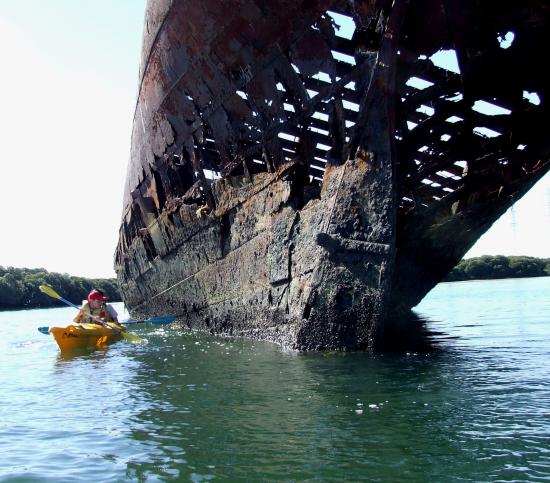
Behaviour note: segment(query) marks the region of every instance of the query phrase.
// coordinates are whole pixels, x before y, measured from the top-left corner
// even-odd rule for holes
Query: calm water
[[[141,326],[137,332],[149,342],[139,347],[122,341],[107,350],[72,356],[61,356],[51,336],[41,335],[35,327],[65,322],[74,315],[72,308],[0,312],[3,335],[0,344],[0,481],[200,481],[213,480],[258,481],[360,481],[549,481],[550,473],[550,277],[535,279],[440,284],[415,311],[428,320],[423,328],[428,348],[372,356],[365,354],[298,354],[284,352],[271,345]]]

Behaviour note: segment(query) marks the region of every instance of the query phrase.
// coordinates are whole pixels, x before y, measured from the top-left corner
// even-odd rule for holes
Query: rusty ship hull
[[[115,256],[115,268],[124,300],[133,318],[172,313],[183,327],[266,340],[297,350],[377,349],[388,318],[414,306],[444,277],[491,224],[548,171],[547,75],[536,67],[536,46],[547,42],[548,5],[538,1],[498,3],[487,1],[288,1],[232,0],[199,2],[152,0],[147,3],[140,77],[119,241]],[[452,61],[443,67],[437,55],[451,55]]]

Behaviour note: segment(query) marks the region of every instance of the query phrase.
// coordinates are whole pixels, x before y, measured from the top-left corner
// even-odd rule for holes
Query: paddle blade
[[[139,337],[137,335],[131,334],[125,331],[121,331],[120,333],[125,340],[131,343],[136,344],[142,344],[146,342],[146,340]]]
[[[38,331],[42,333],[47,335],[48,333],[49,335],[49,327],[45,326],[47,327],[38,327]]]
[[[43,285],[45,284],[39,286],[40,291],[53,298],[60,300],[62,298],[61,297],[54,289],[47,285]]]
[[[159,316],[157,317],[153,317],[146,320],[144,322],[160,325],[168,324],[174,321],[177,318],[174,316]]]
[[[123,325],[142,324],[149,324],[147,323],[158,325],[164,325],[172,322],[177,318],[174,316],[156,316],[158,317],[153,317],[143,320],[130,319],[119,322]]]

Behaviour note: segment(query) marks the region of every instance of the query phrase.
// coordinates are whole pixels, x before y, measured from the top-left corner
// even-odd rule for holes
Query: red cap
[[[92,301],[93,300],[107,301],[108,299],[108,297],[104,296],[99,290],[95,289],[89,293],[89,294],[87,298],[88,302]]]

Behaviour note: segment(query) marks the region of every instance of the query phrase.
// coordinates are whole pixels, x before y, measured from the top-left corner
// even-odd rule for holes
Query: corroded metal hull
[[[414,306],[454,266],[484,231],[549,169],[546,75],[534,67],[533,45],[547,40],[548,7],[540,2],[510,2],[496,10],[492,2],[424,1],[280,1],[238,0],[192,2],[182,1],[149,1],[146,14],[140,88],[136,108],[120,238],[114,261],[122,295],[133,317],[173,312],[180,324],[203,330],[267,340],[295,349],[376,349],[389,314]],[[453,53],[457,66],[438,67],[434,53],[442,49]],[[510,47],[505,45],[507,31],[516,34]]]

